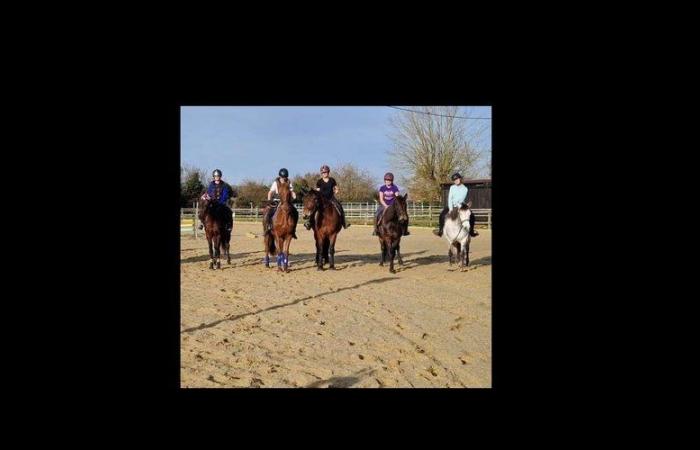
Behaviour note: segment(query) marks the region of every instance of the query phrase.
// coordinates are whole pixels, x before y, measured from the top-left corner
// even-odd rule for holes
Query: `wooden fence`
[[[442,209],[441,205],[436,203],[432,204],[428,203],[408,202],[409,225],[435,227],[438,223],[439,215]],[[347,202],[343,206],[348,223],[369,225],[373,224],[373,220],[378,204],[374,202],[356,203]],[[198,229],[199,223],[197,216],[197,208],[181,208],[181,233],[192,233],[196,237],[204,233]],[[233,214],[234,222],[262,222],[262,209],[253,206],[248,208],[233,208]],[[471,209],[476,217],[476,224],[486,225],[489,230],[492,224],[492,209]],[[300,214],[301,221],[302,204],[294,204]]]

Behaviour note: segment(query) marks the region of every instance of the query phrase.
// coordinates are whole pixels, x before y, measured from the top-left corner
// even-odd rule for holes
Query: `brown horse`
[[[209,265],[210,269],[221,269],[220,256],[222,249],[226,256],[228,264],[232,264],[229,252],[231,233],[227,226],[231,221],[231,211],[228,207],[210,199],[199,199],[199,217],[204,224],[206,238],[208,243],[209,253],[211,260]]]
[[[317,191],[313,190],[308,191],[304,190],[303,207],[303,216],[306,220],[314,213],[314,220],[313,229],[316,246],[316,258],[317,270],[323,270],[324,263],[329,262],[329,269],[335,269],[334,261],[335,245],[336,239],[338,234],[342,228],[342,220],[338,211],[331,201],[327,199]]]
[[[408,220],[406,201],[408,194],[396,196],[392,205],[385,209],[379,220],[378,227],[378,236],[381,247],[381,259],[380,266],[384,266],[387,256],[389,257],[390,267],[390,272],[395,274],[394,265],[394,257],[398,256],[399,265],[404,265],[400,253],[400,242],[403,232],[404,227]]]
[[[289,272],[288,266],[289,248],[298,219],[298,212],[291,201],[292,197],[289,187],[289,181],[285,182],[280,179],[278,181],[278,192],[280,199],[280,203],[277,207],[272,219],[272,230],[268,232],[266,221],[262,221],[265,235],[265,249],[266,253],[265,262],[265,266],[269,268],[270,255],[277,251],[277,261],[278,271]]]

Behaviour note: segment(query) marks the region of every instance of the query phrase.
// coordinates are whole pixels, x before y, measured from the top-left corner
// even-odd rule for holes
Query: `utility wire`
[[[427,112],[418,111],[392,106],[388,106],[388,107],[405,111],[416,113],[426,114],[436,116],[447,117],[451,118],[472,119],[490,120],[493,118],[487,117],[469,117],[457,116],[453,116],[438,114]]]

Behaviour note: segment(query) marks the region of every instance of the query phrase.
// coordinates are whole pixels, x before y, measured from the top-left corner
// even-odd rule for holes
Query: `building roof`
[[[491,183],[491,179],[462,179],[462,184],[468,185],[479,184],[489,184]],[[454,184],[452,183],[441,183],[441,186],[445,187],[446,186],[450,186]]]

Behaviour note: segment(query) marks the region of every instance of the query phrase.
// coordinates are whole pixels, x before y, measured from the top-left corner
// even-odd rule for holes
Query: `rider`
[[[397,195],[399,195],[399,188],[393,184],[394,176],[391,172],[387,172],[384,176],[384,180],[385,184],[379,188],[379,197],[380,205],[377,210],[376,214],[374,230],[372,234],[375,237],[378,233],[378,223],[384,210],[393,204]],[[408,224],[405,224],[403,232],[403,236],[411,235],[408,229]]]
[[[347,229],[350,225],[346,223],[344,211],[341,204],[337,199],[334,194],[337,194],[339,190],[335,179],[329,176],[330,170],[329,165],[323,165],[320,170],[322,178],[317,181],[315,190],[320,192],[324,198],[331,201],[336,208],[341,217],[343,228]],[[311,215],[304,224],[307,230],[311,229],[314,217],[314,215]]]
[[[226,215],[227,219],[226,225],[227,230],[231,231],[233,222],[232,213],[227,203],[229,199],[235,196],[229,185],[221,179],[222,175],[221,170],[217,169],[212,172],[213,179],[210,183],[206,193],[201,197],[204,199],[212,199],[225,207],[229,214]],[[200,231],[204,226],[203,220],[199,227]]]
[[[462,184],[462,176],[457,172],[450,176],[454,183],[450,188],[447,207],[443,209],[439,217],[439,230],[433,230],[433,233],[438,236],[442,236],[446,214],[454,207],[460,207],[462,203],[466,201],[468,190],[466,186]],[[475,230],[474,225],[475,218],[474,214],[470,214],[470,235],[474,237],[480,234]]]
[[[279,176],[274,180],[267,195],[268,202],[272,200],[274,194],[276,203],[279,198],[278,181],[281,180],[289,184],[289,188],[293,199],[296,200],[297,197],[292,184],[288,177],[288,170],[285,168],[281,168],[278,173]],[[268,210],[266,218],[267,231],[272,231],[272,217],[277,207],[277,203],[272,206]],[[297,239],[296,232],[296,224],[292,232],[293,239]],[[293,214],[296,214],[296,218],[298,221],[298,213],[293,210]]]

